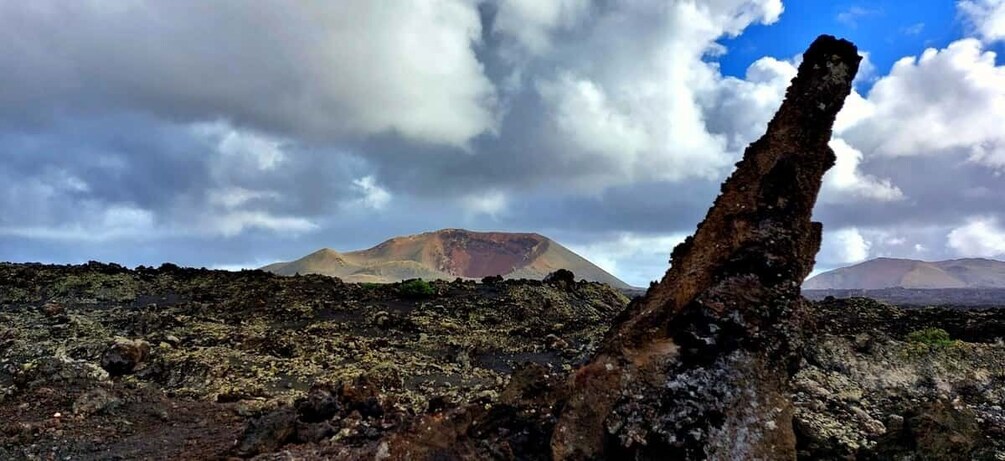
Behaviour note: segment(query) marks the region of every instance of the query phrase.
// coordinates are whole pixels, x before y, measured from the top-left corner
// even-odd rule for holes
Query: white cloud
[[[686,238],[684,234],[664,235],[649,235],[626,232],[622,232],[599,241],[580,245],[569,245],[569,248],[605,270],[634,286],[646,287],[651,280],[660,278],[667,269],[671,250]]]
[[[1005,132],[1001,128],[1005,115],[1005,67],[995,67],[995,53],[984,50],[978,40],[964,39],[953,43],[943,50],[928,49],[919,58],[907,57],[897,62],[889,75],[878,80],[865,101],[851,99],[852,110],[857,113],[853,121],[842,120],[838,127],[843,137],[851,146],[868,155],[876,154],[890,157],[936,155],[956,155],[966,160],[998,169],[1005,169]]]
[[[831,140],[830,145],[836,156],[836,162],[833,168],[826,173],[820,196],[820,200],[826,203],[839,203],[851,201],[862,200],[886,202],[904,199],[902,191],[891,183],[890,179],[881,179],[861,172],[859,167],[862,160],[862,153],[852,147],[842,139],[836,137]]]
[[[640,122],[635,120],[615,107],[601,88],[591,81],[578,79],[567,74],[554,81],[544,81],[538,83],[538,90],[544,100],[552,106],[556,126],[563,134],[567,135],[576,148],[592,155],[618,157],[628,166],[632,165],[639,156],[653,147],[650,134]]]
[[[277,216],[264,211],[234,211],[216,212],[208,211],[195,218],[193,222],[180,223],[158,222],[151,211],[127,205],[103,205],[91,202],[83,204],[90,212],[74,221],[63,224],[0,225],[0,236],[12,236],[32,239],[95,242],[122,240],[154,240],[169,237],[198,236],[215,236],[232,237],[248,230],[256,229],[282,233],[298,234],[315,230],[319,226],[307,219],[287,216]]]
[[[487,191],[489,192],[470,194],[459,199],[460,204],[466,213],[473,215],[487,215],[494,218],[505,211],[508,205],[508,198],[506,194],[500,191]]]
[[[552,117],[555,135],[551,140],[566,171],[579,172],[580,182],[593,190],[638,181],[654,180],[675,181],[690,178],[716,178],[723,177],[739,152],[733,145],[733,133],[710,128],[706,122],[718,115],[768,121],[793,73],[790,66],[767,58],[752,66],[751,77],[764,80],[747,84],[722,78],[716,65],[706,61],[707,55],[726,52],[715,40],[725,36],[735,36],[752,23],[773,23],[783,11],[779,0],[727,0],[708,2],[639,0],[612,4],[580,31],[588,34],[562,46],[563,58],[556,69],[530,78]],[[746,99],[732,93],[745,90]],[[750,126],[744,122],[745,135]]]
[[[385,189],[379,186],[373,176],[367,176],[353,180],[353,185],[362,196],[359,202],[365,207],[377,210],[383,209],[391,200],[391,194]]]
[[[906,244],[906,239],[902,237],[889,237],[882,243],[885,245],[896,246],[900,246]]]
[[[176,122],[197,122],[225,117],[236,124],[286,136],[325,140],[392,132],[422,142],[464,146],[473,137],[496,129],[495,92],[471,46],[481,38],[481,25],[476,2],[465,0],[431,0],[408,2],[381,0],[343,0],[335,2],[257,2],[252,6],[240,0],[201,1],[121,2],[110,8],[103,2],[65,2],[57,0],[37,0],[28,5],[21,2],[0,2],[0,43],[8,44],[0,58],[5,90],[0,96],[0,116],[22,117],[26,108],[49,114],[53,107],[68,108],[71,112],[122,109],[154,114]]]
[[[592,0],[551,0],[547,1],[533,0],[501,0],[494,27],[496,31],[514,36],[517,40],[533,54],[539,54],[549,50],[551,46],[551,33],[557,29],[569,29],[577,25],[589,14],[592,4]]]
[[[164,235],[155,225],[154,215],[150,211],[126,205],[113,205],[103,209],[95,203],[86,203],[82,205],[89,211],[84,218],[73,223],[61,224],[5,225],[0,225],[0,236],[10,236],[33,239],[99,242],[118,240],[140,240],[153,239]]]
[[[917,36],[921,34],[925,30],[926,24],[921,22],[902,28],[901,32],[909,36]]]
[[[825,229],[820,251],[817,258],[819,265],[828,266],[851,264],[866,260],[869,256],[872,243],[864,237],[863,233],[857,228],[845,228],[831,231]]]
[[[975,33],[985,41],[990,42],[1005,40],[1005,1],[1001,0],[962,0],[957,3],[960,12],[973,28]]]
[[[858,91],[853,89],[851,93],[846,99],[843,108],[838,114],[833,128],[835,133],[842,134],[863,121],[875,116],[876,109],[874,104],[863,97]]]
[[[278,193],[271,191],[262,191],[250,190],[239,187],[229,187],[210,190],[208,193],[208,204],[228,209],[238,208],[254,200],[274,200],[280,197]]]
[[[754,62],[746,71],[745,79],[730,77],[723,78],[708,91],[697,94],[698,101],[702,106],[704,122],[708,129],[727,140],[727,150],[739,152],[763,134],[770,119],[778,109],[785,95],[786,90],[797,72],[797,67],[793,62],[764,57]]]
[[[1005,254],[1005,230],[997,219],[989,217],[978,217],[972,219],[966,224],[952,230],[947,236],[947,245],[960,256],[967,257],[993,257]]]
[[[271,170],[284,160],[285,156],[279,142],[249,133],[241,133],[231,130],[221,140],[218,147],[221,154],[229,156],[247,156],[253,158],[259,170]]]
[[[848,9],[840,13],[836,16],[836,20],[841,23],[856,29],[861,19],[882,14],[882,11],[878,9],[872,9],[859,6],[853,6]]]
[[[308,219],[297,217],[275,215],[264,211],[234,211],[221,214],[212,214],[204,216],[202,221],[197,229],[189,229],[187,233],[194,231],[203,234],[208,233],[228,237],[232,237],[248,230],[255,229],[281,233],[299,234],[315,230],[319,227]]]
[[[234,176],[243,172],[267,172],[275,170],[288,158],[284,150],[287,143],[279,139],[244,129],[237,129],[227,122],[217,121],[208,123],[195,123],[189,128],[193,135],[203,140],[218,154],[217,158],[210,159],[210,163],[215,166],[215,172],[218,177]]]

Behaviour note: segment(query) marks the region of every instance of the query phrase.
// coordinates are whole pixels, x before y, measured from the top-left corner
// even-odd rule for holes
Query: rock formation
[[[810,220],[824,173],[836,160],[828,145],[834,120],[849,92],[861,58],[852,43],[822,35],[808,49],[783,103],[762,138],[750,145],[696,233],[672,251],[671,266],[661,282],[620,316],[593,360],[570,377],[572,390],[551,440],[554,459],[593,459],[601,457],[623,459],[794,459],[796,452],[787,384],[796,364],[793,351],[799,347],[800,314],[803,304],[799,285],[812,268],[821,241],[821,225]]]

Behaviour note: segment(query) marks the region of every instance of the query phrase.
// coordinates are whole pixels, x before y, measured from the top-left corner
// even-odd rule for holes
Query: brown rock
[[[274,451],[289,442],[296,436],[297,428],[297,416],[295,410],[290,407],[285,407],[262,416],[249,422],[243,434],[235,447],[235,453],[240,456],[253,456],[260,453],[266,453]]]
[[[101,367],[113,376],[118,376],[132,373],[136,370],[137,366],[146,360],[150,352],[150,346],[147,342],[140,340],[123,340],[117,342],[104,352],[101,358]]]
[[[296,405],[299,416],[302,421],[310,423],[315,423],[325,421],[335,416],[342,409],[336,394],[330,386],[320,385],[313,385],[305,398],[301,399]]]
[[[791,406],[785,392],[791,367],[791,352],[798,344],[797,329],[802,302],[798,286],[812,268],[821,237],[821,224],[809,221],[824,174],[836,160],[828,144],[833,123],[849,92],[861,58],[853,44],[823,35],[810,46],[781,106],[763,137],[747,148],[744,157],[694,235],[673,250],[671,267],[663,278],[613,326],[595,359],[572,375],[572,394],[551,439],[554,459],[624,458],[669,459],[729,458],[734,459],[795,459]]]
[[[575,276],[572,271],[565,269],[558,269],[544,277],[543,282],[559,286],[568,287],[575,284]]]
[[[64,307],[61,304],[53,302],[46,302],[41,308],[42,312],[47,316],[52,317],[60,315],[64,313],[65,311]]]
[[[358,411],[364,418],[381,418],[384,414],[384,409],[381,402],[381,397],[379,393],[379,386],[366,376],[362,376],[351,383],[344,383],[337,391],[338,402],[345,412]]]

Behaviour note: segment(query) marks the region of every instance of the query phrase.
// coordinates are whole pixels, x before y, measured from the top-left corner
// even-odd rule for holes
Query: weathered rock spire
[[[554,459],[583,459],[630,456],[636,458],[795,459],[790,407],[785,390],[791,370],[790,351],[798,345],[798,314],[802,306],[799,285],[812,268],[821,237],[821,225],[809,219],[825,172],[836,160],[829,146],[833,123],[851,89],[861,59],[854,44],[822,35],[808,49],[783,103],[762,138],[750,145],[696,233],[672,251],[671,266],[664,278],[626,312],[609,333],[597,356],[572,376],[572,393],[551,440]]]

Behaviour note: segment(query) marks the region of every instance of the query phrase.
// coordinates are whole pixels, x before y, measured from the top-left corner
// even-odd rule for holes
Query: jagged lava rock
[[[809,219],[825,173],[836,160],[828,145],[834,120],[849,92],[861,59],[854,44],[822,35],[808,49],[783,103],[762,138],[750,145],[696,233],[672,251],[671,266],[661,282],[619,317],[594,359],[571,377],[572,392],[551,441],[554,459],[593,459],[602,457],[624,459],[795,459],[795,440],[792,430],[792,409],[785,390],[792,370],[802,300],[798,286],[812,268],[823,228]]]

